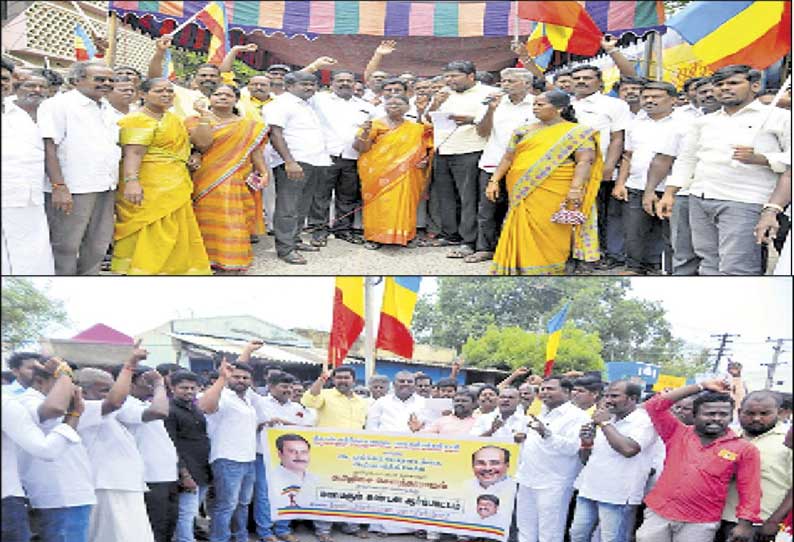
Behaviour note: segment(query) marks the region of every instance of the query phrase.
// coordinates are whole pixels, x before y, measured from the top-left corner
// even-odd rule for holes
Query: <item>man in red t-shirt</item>
[[[730,385],[721,378],[668,391],[645,402],[645,408],[666,448],[667,458],[660,478],[645,500],[647,507],[644,523],[637,533],[637,542],[712,542],[718,529],[730,481],[735,477],[739,496],[739,503],[736,509],[738,524],[730,535],[729,542],[750,542],[753,537],[753,523],[760,523],[760,454],[755,446],[735,434],[728,426],[732,419],[734,404],[729,394]],[[683,425],[670,411],[670,407],[677,401],[703,391],[693,402],[694,426]]]

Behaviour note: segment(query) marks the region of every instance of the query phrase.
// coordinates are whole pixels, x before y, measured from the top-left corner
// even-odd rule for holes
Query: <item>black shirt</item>
[[[210,443],[207,433],[205,416],[196,405],[173,397],[170,402],[169,416],[165,421],[165,426],[176,448],[179,459],[179,468],[185,467],[199,486],[208,485],[211,479],[211,470],[209,464]]]

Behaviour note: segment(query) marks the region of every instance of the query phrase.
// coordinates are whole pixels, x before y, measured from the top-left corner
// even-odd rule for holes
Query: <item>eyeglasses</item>
[[[95,82],[113,82],[114,79],[113,76],[95,76],[90,79],[94,81]]]

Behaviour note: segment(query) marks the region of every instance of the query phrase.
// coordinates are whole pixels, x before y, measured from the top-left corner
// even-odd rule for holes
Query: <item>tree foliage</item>
[[[589,277],[585,279],[575,277],[545,278],[497,278],[439,277],[437,290],[431,295],[420,298],[416,310],[413,328],[418,337],[437,345],[460,349],[470,337],[477,339],[492,325],[498,328],[518,327],[523,330],[543,334],[548,321],[567,301],[571,302],[567,324],[586,333],[594,333],[601,339],[603,360],[641,360],[653,363],[659,363],[680,354],[681,343],[674,341],[663,307],[657,302],[628,297],[631,282],[624,278],[602,277]]]
[[[179,79],[186,81],[195,74],[199,66],[207,62],[207,54],[202,52],[197,52],[173,48],[172,51],[172,58],[176,74]],[[252,76],[261,73],[239,60],[234,60],[232,68],[236,78],[245,84]]]
[[[495,367],[507,370],[511,370],[522,366],[531,368],[534,374],[542,374],[546,359],[546,347],[548,334],[528,332],[514,326],[500,329],[492,324],[479,338],[469,337],[462,349],[467,365],[478,367]],[[560,344],[555,360],[555,371],[563,372],[571,370],[590,371],[603,370],[604,363],[600,353],[602,346],[597,333],[589,333],[568,325],[563,330]]]
[[[29,279],[21,278],[7,278],[2,281],[2,317],[1,329],[3,350],[14,350],[37,341],[52,324],[66,324],[68,320],[66,311],[61,301],[51,299],[47,293],[36,288]]]
[[[701,348],[695,352],[683,353],[683,342],[681,348],[682,353],[661,361],[661,372],[670,375],[692,378],[697,375],[709,372],[712,364],[709,358],[710,349],[706,348]]]

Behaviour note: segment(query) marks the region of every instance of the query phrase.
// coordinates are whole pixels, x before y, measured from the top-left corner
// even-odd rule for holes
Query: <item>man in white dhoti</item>
[[[54,275],[54,266],[48,226],[44,204],[45,157],[43,140],[36,121],[39,105],[47,96],[49,83],[40,70],[35,70],[31,76],[16,85],[16,98],[5,105],[2,117],[2,174],[0,185],[2,189],[2,275]]]

